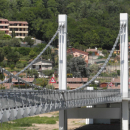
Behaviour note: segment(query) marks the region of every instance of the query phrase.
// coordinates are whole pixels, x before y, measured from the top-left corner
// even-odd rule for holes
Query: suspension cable
[[[77,91],[77,90],[85,88],[87,86],[99,76],[97,75],[100,75],[103,70],[110,59],[112,55],[112,54],[114,51],[120,37],[122,29],[124,28],[122,26],[120,29],[117,37],[112,49],[108,57],[105,62],[101,68],[93,78],[83,85],[82,86],[72,90],[67,90],[70,91]]]
[[[17,76],[23,72],[27,69],[40,57],[50,45],[57,35],[60,29],[60,28],[59,26],[56,32],[53,36],[49,42],[46,46],[35,59],[22,70],[15,75],[16,76]],[[9,80],[8,78],[7,80],[0,82],[0,84],[10,81]]]
[[[71,91],[75,91],[85,88],[87,86],[98,77],[99,73],[100,75],[101,73],[110,59],[112,55],[112,54],[114,51],[120,37],[121,32],[123,28],[121,26],[121,30],[120,28],[119,33],[114,44],[112,49],[108,57],[105,62],[101,68],[93,78],[85,84],[78,88],[71,90],[65,90],[69,92]],[[13,77],[20,80],[21,82],[26,83],[31,86],[35,88],[36,88],[47,89],[45,88],[41,88],[41,86],[38,86],[34,84],[27,82],[24,80],[20,78],[16,75],[14,75],[8,71],[1,67],[0,66],[0,70],[1,70],[6,73],[9,74],[11,74],[11,77]],[[55,32],[56,35],[54,36],[56,36],[59,30],[59,27],[56,33]],[[59,91],[66,91],[64,90],[56,90]],[[48,44],[51,43],[50,41]],[[3,82],[0,83],[1,85]],[[34,61],[36,59],[35,57]]]

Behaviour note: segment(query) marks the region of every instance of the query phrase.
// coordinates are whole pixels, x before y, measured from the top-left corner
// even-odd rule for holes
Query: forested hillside
[[[5,18],[9,20],[14,20],[27,21],[29,24],[29,35],[33,36],[39,39],[43,40],[47,42],[52,37],[55,32],[57,28],[57,24],[58,14],[67,14],[68,16],[68,38],[71,45],[76,48],[79,47],[79,44],[84,46],[81,46],[81,49],[85,47],[100,47],[104,49],[111,49],[119,30],[119,13],[123,13],[126,12],[130,14],[130,1],[128,0],[0,0],[0,17]],[[130,19],[129,22],[130,24]],[[130,31],[130,26],[129,29]]]

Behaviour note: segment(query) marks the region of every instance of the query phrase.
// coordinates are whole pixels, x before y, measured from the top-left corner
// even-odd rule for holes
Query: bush
[[[51,76],[54,72],[54,70],[43,70],[43,72],[45,75],[46,76]]]
[[[48,89],[55,89],[53,85],[49,85],[49,84],[45,87]]]
[[[26,47],[20,47],[18,50],[18,52],[24,56],[26,55],[30,55],[29,54],[31,50],[30,48]]]
[[[2,61],[0,65],[3,67],[7,67],[7,61],[4,60],[3,63]]]
[[[31,86],[23,84],[16,84],[18,85],[13,85],[13,87],[20,88],[18,87],[23,88],[27,88],[25,87],[30,88]]]
[[[0,75],[0,80],[3,80],[5,77],[1,72]]]
[[[46,86],[48,82],[47,79],[43,78],[37,78],[35,84],[39,85],[43,87],[45,87]]]
[[[14,69],[15,65],[13,64],[11,64],[10,67],[12,69]]]
[[[72,78],[73,76],[73,74],[68,73],[67,76],[67,78]]]
[[[24,66],[24,64],[22,63],[16,63],[16,67],[19,68],[23,68]]]
[[[120,70],[117,70],[117,75],[120,75]]]

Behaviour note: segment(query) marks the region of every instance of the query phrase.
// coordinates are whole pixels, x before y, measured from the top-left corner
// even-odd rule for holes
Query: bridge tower
[[[121,82],[120,88],[120,92],[122,95],[122,116],[120,117],[122,117],[121,121],[122,119],[122,130],[129,130],[129,109],[128,88],[128,14],[126,13],[120,13],[120,26],[122,29],[120,37],[120,84]]]
[[[59,90],[66,90],[67,83],[66,81],[67,79],[66,74],[67,76],[66,67],[67,69],[66,65],[67,61],[66,58],[67,42],[67,15],[63,14],[61,15],[59,15],[58,18],[60,30],[59,33]],[[67,130],[67,110],[60,110],[59,113],[59,130]]]

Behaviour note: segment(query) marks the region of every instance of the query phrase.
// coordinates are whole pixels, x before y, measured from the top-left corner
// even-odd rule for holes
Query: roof
[[[69,50],[68,48],[67,53],[71,53],[78,52],[85,55],[88,55],[88,53],[78,49],[72,48],[70,49]]]
[[[11,85],[14,85],[11,83],[3,83],[3,85],[2,86],[6,88],[4,89],[10,89]]]
[[[67,84],[67,88],[68,87],[71,89],[75,89],[83,85],[84,84]],[[55,83],[51,84],[56,88],[54,89],[58,89],[59,88],[59,84]]]
[[[27,82],[33,82],[34,80],[34,78],[21,78]],[[17,83],[18,81],[18,79],[17,81],[14,77],[12,80],[13,83]]]
[[[120,83],[120,77],[116,78],[112,78],[111,81],[113,83]],[[130,78],[128,80],[130,83]]]
[[[79,78],[67,78],[67,83],[70,82],[83,82],[81,81],[86,82],[88,81],[88,78],[81,78],[83,79]],[[59,82],[59,79],[56,81]]]
[[[86,52],[99,52],[95,49],[86,49]]]
[[[0,21],[8,21],[8,19],[0,19]]]
[[[120,85],[116,86],[115,85],[111,86],[112,87],[108,86],[107,89],[120,89]],[[129,84],[129,88],[130,90],[130,86]]]
[[[111,81],[113,83],[120,83],[120,77],[116,78],[112,78]]]
[[[13,23],[11,24],[18,23],[28,24],[28,22],[26,21],[9,21],[10,24]]]
[[[51,63],[53,62],[48,60],[43,59],[41,60],[40,58],[34,62],[33,65],[37,63],[42,61],[43,63],[43,61]],[[33,61],[33,59],[32,59],[28,61],[30,62],[29,63]],[[41,63],[40,64],[41,66]]]

